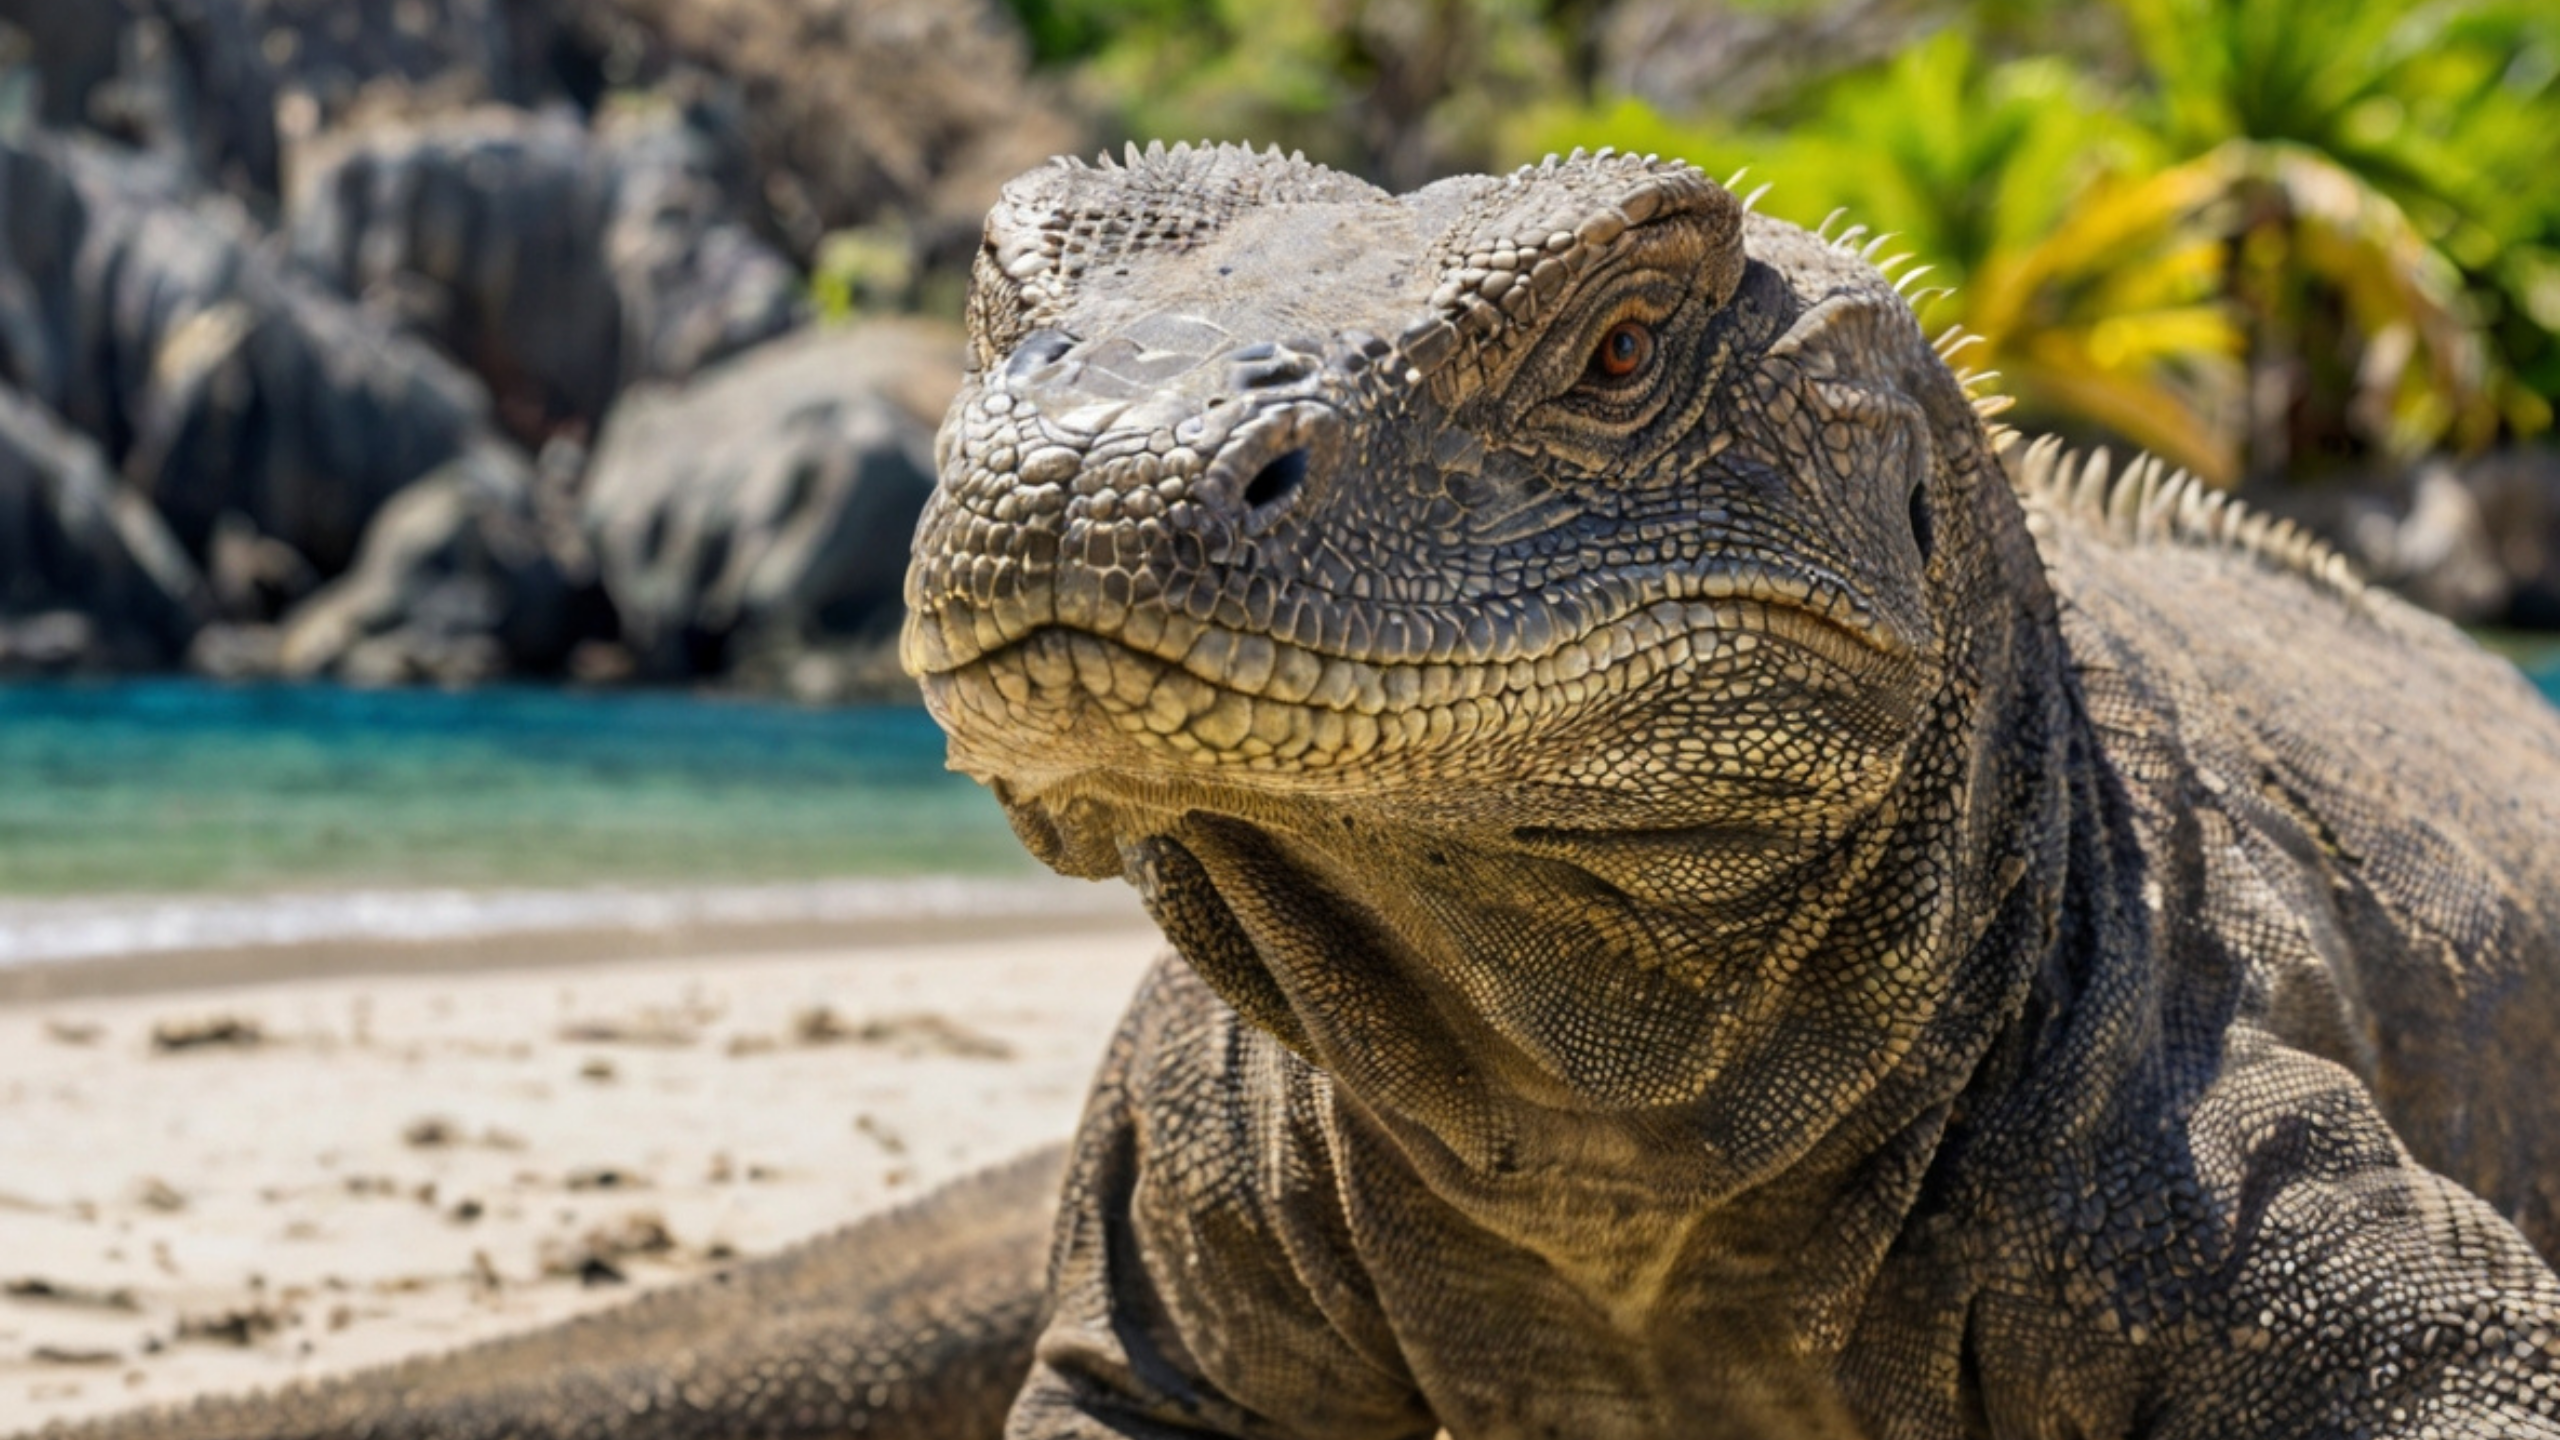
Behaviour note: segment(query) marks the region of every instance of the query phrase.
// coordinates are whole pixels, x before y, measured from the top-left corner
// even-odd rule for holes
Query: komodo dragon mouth
[[[1076,873],[1118,873],[1118,850],[1155,817],[1203,808],[1255,818],[1308,803],[1392,808],[1402,822],[1519,831],[1663,830],[1856,808],[1889,782],[1937,673],[1926,578],[1934,523],[1931,419],[1906,396],[1866,383],[1879,328],[1923,371],[1928,349],[1873,270],[1838,263],[1835,289],[1808,297],[1753,253],[1757,224],[1731,195],[1685,166],[1617,156],[1503,178],[1467,177],[1399,198],[1294,159],[1204,148],[1092,169],[1067,161],[1014,182],[991,216],[971,295],[971,371],[940,438],[941,485],[919,528],[903,654],[952,740],[954,765],[992,784],[1042,858]]]

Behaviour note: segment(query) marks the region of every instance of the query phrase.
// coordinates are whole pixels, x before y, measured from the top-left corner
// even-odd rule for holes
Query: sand
[[[346,1370],[545,1323],[819,1233],[1070,1130],[1100,1049],[1157,941],[1132,904],[1126,913],[1047,925],[949,920],[855,934],[692,933],[674,955],[667,936],[589,934],[538,943],[244,952],[65,968],[46,983],[0,987],[0,1435],[67,1418]]]

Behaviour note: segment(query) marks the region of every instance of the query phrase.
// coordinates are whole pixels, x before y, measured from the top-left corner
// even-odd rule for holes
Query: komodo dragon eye
[[[1643,322],[1631,319],[1618,322],[1604,334],[1593,352],[1586,374],[1586,382],[1607,385],[1621,384],[1639,375],[1650,364],[1655,348],[1652,329]]]

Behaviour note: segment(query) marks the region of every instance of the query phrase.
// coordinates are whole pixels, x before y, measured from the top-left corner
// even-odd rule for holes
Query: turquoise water
[[[432,887],[565,887],[604,883],[713,885],[908,875],[1026,876],[1035,870],[985,791],[942,768],[943,738],[920,709],[893,707],[822,710],[695,696],[498,688],[460,693],[155,681],[0,685],[0,896]]]

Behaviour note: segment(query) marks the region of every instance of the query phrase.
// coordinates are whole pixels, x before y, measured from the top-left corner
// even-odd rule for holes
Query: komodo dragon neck
[[[906,652],[963,768],[991,783],[1034,852],[1068,873],[1131,878],[1190,964],[1236,1009],[1326,1072],[1381,1148],[1477,1227],[1539,1253],[1633,1328],[1661,1306],[1779,1306],[1788,1347],[1835,1345],[1926,1177],[1954,1101],[2021,1008],[2063,925],[2077,733],[2052,600],[1978,416],[1878,272],[1802,231],[1757,217],[1689,168],[1618,157],[1452,181],[1400,198],[1294,160],[1217,148],[1093,170],[1068,162],[1015,183],[991,220],[972,299],[973,369],[942,438],[944,483],[919,531]],[[1726,1297],[1658,1293],[1673,1265],[1731,1281]]]

